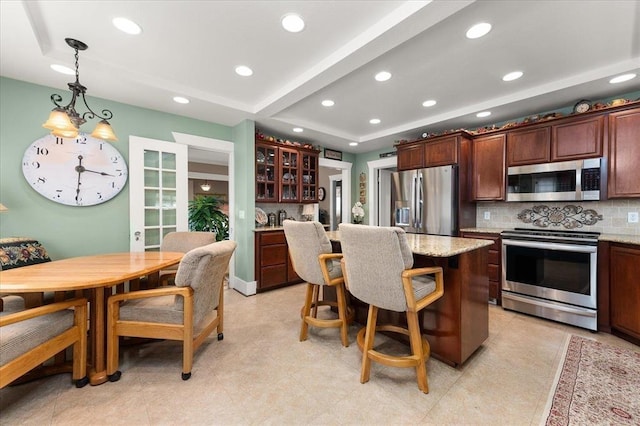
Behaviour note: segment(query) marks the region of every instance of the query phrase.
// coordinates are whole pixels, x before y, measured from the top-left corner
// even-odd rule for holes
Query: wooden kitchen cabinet
[[[513,131],[507,133],[507,167],[534,164],[549,162],[550,156],[550,146],[551,142],[550,135],[550,128],[547,126],[540,128],[528,129]]]
[[[473,139],[472,148],[473,169],[472,178],[472,198],[477,201],[496,200],[505,200],[506,177],[505,166],[505,133],[477,137]]]
[[[418,169],[424,167],[424,161],[425,157],[424,152],[424,143],[421,141],[413,143],[398,145],[397,148],[397,167],[398,171],[411,170]]]
[[[446,138],[425,143],[424,150],[424,156],[425,160],[424,167],[432,167],[457,164],[458,162],[458,137],[456,136],[446,137]]]
[[[578,120],[570,120],[566,123],[556,124],[551,126],[551,153],[550,157],[551,161],[564,161],[599,157],[603,156],[604,116],[600,115],[594,117]]]
[[[256,186],[255,201],[259,202],[290,203],[311,203],[318,202],[318,193],[319,151],[307,148],[288,145],[257,139],[256,144],[256,170],[255,174]]]
[[[638,179],[638,168],[640,164],[640,107],[608,114],[608,129],[609,151],[608,160],[609,164],[608,187],[608,198],[625,198],[640,197],[640,179]]]
[[[487,270],[489,281],[489,301],[501,306],[502,273],[501,275],[502,265],[501,237],[498,233],[460,232],[463,238],[471,238],[488,240],[492,240],[493,244],[488,247],[488,257]]]
[[[619,244],[612,243],[610,247],[609,263],[610,283],[610,311],[611,329],[625,334],[640,341],[640,284],[638,280],[638,265],[640,265],[640,247],[631,245]]]
[[[272,231],[260,231],[255,233],[255,276],[257,283],[257,291],[262,291],[295,283],[301,282],[300,278],[295,272],[291,263],[285,236],[283,230],[276,230]]]

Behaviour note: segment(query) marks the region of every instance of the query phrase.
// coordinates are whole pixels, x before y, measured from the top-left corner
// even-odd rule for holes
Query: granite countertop
[[[432,235],[416,234],[406,234],[408,242],[414,254],[435,257],[449,257],[478,249],[493,244],[493,240],[476,239],[453,237]],[[336,241],[340,241],[340,231],[329,231],[327,234],[330,240]]]
[[[477,233],[481,233],[500,234],[500,233],[505,230],[502,228],[464,228],[459,230],[461,231],[459,232]]]
[[[283,226],[256,226],[254,230],[254,232],[258,232],[277,231],[281,231],[285,230]],[[326,231],[327,230],[329,229],[330,225],[323,225]]]
[[[631,244],[636,245],[640,245],[640,235],[633,235],[611,234],[604,234],[604,233],[599,236],[598,240],[611,242]],[[486,233],[499,234],[505,229],[497,228],[464,228],[460,230],[460,232],[477,233]]]

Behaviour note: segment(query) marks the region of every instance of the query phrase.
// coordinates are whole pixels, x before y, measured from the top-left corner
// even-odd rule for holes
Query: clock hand
[[[81,171],[88,172],[99,174],[103,176],[114,176],[114,175],[103,172],[100,172],[92,170],[87,169],[83,167],[82,169],[84,169]]]
[[[75,167],[75,169],[78,173],[77,185],[76,192],[76,196],[75,198],[77,203],[79,197],[81,181],[81,173],[85,170],[83,166],[82,167],[82,162],[83,156],[79,154],[78,158],[79,162],[78,166]]]

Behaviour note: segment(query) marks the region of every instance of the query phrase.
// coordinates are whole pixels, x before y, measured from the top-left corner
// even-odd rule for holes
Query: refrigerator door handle
[[[421,172],[417,172],[416,187],[415,195],[416,211],[415,213],[416,217],[416,224],[417,232],[423,232],[422,225],[422,212],[423,208],[422,191],[422,186],[423,176]]]

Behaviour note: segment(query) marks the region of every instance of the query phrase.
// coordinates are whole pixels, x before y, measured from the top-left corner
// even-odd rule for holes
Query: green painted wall
[[[235,258],[236,266],[236,276],[247,282],[254,281],[254,242],[255,216],[255,135],[255,122],[246,120],[233,128],[233,136],[235,143],[234,157],[235,201],[235,240],[238,244]],[[239,251],[240,246],[250,248],[250,251]]]
[[[0,214],[0,237],[17,236],[28,236],[40,240],[49,251],[53,260],[76,256],[129,250],[129,185],[114,199],[96,206],[82,207],[64,206],[45,199],[31,188],[23,177],[21,163],[25,149],[35,140],[48,133],[42,126],[53,106],[49,99],[52,93],[59,93],[67,102],[69,98],[68,90],[55,89],[0,77],[0,202],[8,208],[8,212]],[[172,131],[235,142],[235,129],[214,123],[202,121],[96,98],[89,98],[88,102],[96,111],[105,108],[113,110],[114,118],[111,123],[119,139],[114,145],[128,161],[129,135],[173,141]],[[253,244],[247,246],[243,244],[238,247],[238,258],[253,257]],[[94,125],[87,122],[84,129],[90,132]],[[240,142],[246,144],[246,137],[240,134]],[[250,208],[239,204],[238,208],[246,209]],[[236,193],[244,192],[236,188]]]

